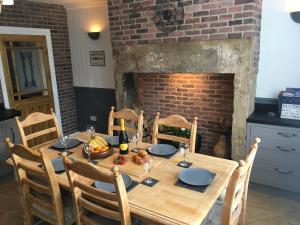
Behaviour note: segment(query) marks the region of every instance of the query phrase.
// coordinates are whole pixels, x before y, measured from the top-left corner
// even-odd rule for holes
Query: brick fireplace
[[[157,8],[162,4],[167,4],[173,1],[156,1],[152,0],[142,1],[118,1],[108,0],[113,49],[117,102],[118,107],[129,107],[140,106],[134,98],[124,100],[125,89],[123,80],[124,74],[130,73],[138,77],[145,77],[144,81],[155,77],[162,82],[154,83],[153,96],[147,94],[145,88],[143,98],[145,111],[150,113],[156,111],[168,114],[169,112],[181,114],[189,118],[198,115],[200,119],[198,124],[200,132],[206,135],[206,142],[203,147],[211,149],[217,137],[209,131],[215,130],[216,120],[219,115],[231,116],[232,125],[232,158],[237,160],[245,157],[246,118],[253,112],[256,86],[256,77],[258,60],[261,4],[260,0],[217,0],[180,1],[184,4],[185,14],[183,23],[177,27],[176,31],[169,33],[163,33],[156,28],[152,18]],[[196,84],[202,77],[224,79],[231,79],[232,96],[230,102],[225,93],[216,94],[218,88],[201,87]],[[183,84],[181,88],[177,88],[173,95],[169,95],[166,91],[166,87],[172,85],[174,76],[179,76],[182,81],[184,76],[190,77],[194,82]],[[192,100],[185,100],[192,104],[188,104],[177,98],[184,97],[193,93]],[[213,110],[216,115],[209,121],[202,114],[206,113],[213,117],[209,110]],[[211,98],[201,98],[201,93],[210,95]],[[217,96],[227,101],[216,103]],[[151,105],[154,99],[158,101],[158,105]],[[218,106],[228,104],[228,109]],[[173,105],[178,111],[171,111]],[[169,78],[169,82],[162,81]]]
[[[146,118],[152,118],[157,112],[161,112],[162,117],[174,114],[179,114],[192,121],[194,117],[198,117],[198,131],[201,136],[201,141],[202,145],[201,149],[195,150],[206,154],[211,154],[215,144],[218,140],[220,132],[219,121],[222,118],[228,121],[228,135],[229,139],[228,144],[230,150],[230,137],[232,122],[233,106],[234,74],[190,74],[181,73],[179,74],[124,74],[125,86],[124,104],[128,107],[137,109],[139,108],[144,110]]]

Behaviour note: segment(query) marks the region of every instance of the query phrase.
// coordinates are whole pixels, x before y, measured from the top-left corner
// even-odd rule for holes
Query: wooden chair
[[[136,112],[130,109],[124,108],[117,112],[113,111],[116,109],[112,105],[111,110],[109,115],[108,126],[108,135],[112,136],[114,130],[118,131],[120,130],[120,126],[118,126],[114,125],[114,119],[125,119],[125,121],[129,121],[135,125],[136,124],[137,124],[137,128],[130,127],[126,127],[126,131],[133,134],[139,133],[141,136],[142,138],[143,132],[143,121],[144,119],[143,112],[142,110],[138,116],[136,113]]]
[[[112,222],[119,222],[123,225],[131,225],[130,212],[126,191],[123,180],[116,167],[113,167],[111,171],[97,167],[96,166],[86,162],[80,161],[73,162],[65,156],[64,157],[65,166],[71,189],[75,211],[77,225],[98,225],[115,224]],[[81,181],[87,178],[93,181],[97,180],[114,184],[117,193],[109,193],[96,188]]]
[[[188,122],[185,118],[179,115],[172,115],[165,118],[160,118],[160,114],[158,111],[154,121],[153,128],[152,142],[153,144],[157,144],[159,139],[169,140],[172,141],[189,144],[190,148],[190,152],[195,152],[196,139],[197,131],[197,122],[198,118],[194,116],[194,119],[192,123]],[[162,126],[161,125],[165,126],[169,126],[179,128],[189,129],[191,132],[190,138],[179,137],[166,134],[159,133],[159,126]]]
[[[239,166],[235,170],[232,175],[227,188],[224,202],[217,202],[214,207],[213,207],[204,224],[214,225],[218,224],[225,225],[245,225],[246,221],[246,209],[248,190],[249,181],[253,164],[259,144],[261,140],[258,138],[256,138],[253,145],[251,147],[248,157],[244,160],[239,161]]]
[[[16,172],[18,177],[19,187],[21,198],[21,203],[23,207],[25,225],[30,225],[34,224],[33,219],[34,216],[54,225],[60,225],[71,224],[75,221],[69,221],[65,224],[64,215],[64,211],[61,196],[61,194],[55,172],[49,159],[42,150],[32,150],[22,145],[15,145],[11,143],[9,138],[7,138],[6,142],[11,154]],[[72,220],[74,216],[68,216]]]
[[[35,112],[30,114],[22,121],[21,122],[17,116],[16,119],[17,124],[20,134],[22,142],[23,145],[27,147],[34,147],[40,144],[42,144],[49,141],[52,141],[61,137],[61,132],[59,127],[58,124],[56,116],[52,108],[51,107],[51,112],[50,114],[46,114],[39,112]]]

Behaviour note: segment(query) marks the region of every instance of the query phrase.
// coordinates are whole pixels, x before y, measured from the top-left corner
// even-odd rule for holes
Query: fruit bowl
[[[106,142],[106,140],[99,136],[95,136],[91,138],[91,140],[86,144],[85,144],[83,149],[82,150],[83,156],[86,158],[88,158],[88,152],[91,152],[91,156],[90,154],[91,159],[98,159],[107,157],[113,154],[114,153],[114,149],[113,146],[112,146]]]
[[[92,152],[90,157],[92,158],[90,159],[99,159],[104,158],[110,156],[114,153],[114,147],[109,145],[108,146],[107,145],[108,149],[109,150],[104,151],[100,152],[102,151],[94,151]],[[86,148],[90,147],[87,145],[82,149],[82,153],[85,158],[88,158],[88,154],[86,152],[85,148]]]

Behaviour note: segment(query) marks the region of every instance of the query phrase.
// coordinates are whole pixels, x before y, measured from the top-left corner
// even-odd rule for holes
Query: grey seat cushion
[[[63,209],[65,224],[67,225],[71,225],[75,223],[75,218],[72,200],[72,197],[70,193],[66,191],[62,191],[61,193],[62,199]],[[33,204],[33,208],[34,208],[39,211],[43,214],[48,216],[48,217],[53,219],[55,218],[54,213],[53,211],[49,211],[42,208],[35,204]],[[49,196],[45,195],[41,196],[41,194],[37,194],[39,198],[43,198],[50,202],[51,202],[51,198]],[[35,195],[37,195],[36,192]]]
[[[112,220],[108,218],[92,213],[90,213],[89,212],[88,217],[98,222],[102,225],[120,225],[122,224],[118,221]],[[137,219],[136,218],[132,218],[131,220],[131,224],[134,225],[143,225],[143,223]]]
[[[221,216],[224,203],[225,202],[221,201],[217,200],[204,220],[201,225],[220,225],[221,223]]]

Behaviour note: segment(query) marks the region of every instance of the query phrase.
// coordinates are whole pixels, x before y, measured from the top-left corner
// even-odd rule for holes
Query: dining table
[[[190,168],[203,168],[215,174],[213,181],[203,191],[197,191],[192,187],[190,188],[178,185],[178,173],[186,168],[179,167],[178,164],[182,161],[183,157],[179,151],[169,158],[155,156],[151,156],[154,161],[150,176],[159,181],[152,187],[143,184],[143,181],[148,175],[143,165],[139,165],[132,161],[132,155],[137,153],[130,151],[137,146],[140,149],[148,149],[152,144],[141,142],[135,143],[129,142],[129,154],[126,155],[127,163],[123,165],[117,165],[120,172],[128,175],[138,184],[127,192],[131,215],[141,220],[151,224],[160,225],[200,225],[206,217],[214,204],[227,185],[233,172],[239,164],[235,161],[219,158],[202,154],[189,152],[186,160],[192,164]],[[84,156],[82,151],[84,143],[87,143],[91,136],[86,132],[78,132],[71,135],[72,138],[77,139],[83,143],[69,150],[73,153],[67,157],[77,160],[89,161]],[[119,153],[119,149],[114,147],[114,153],[106,158],[96,160],[96,166],[104,168],[111,169],[114,165],[113,160]],[[53,142],[49,142],[40,146],[51,160],[58,157],[61,151],[53,149]],[[65,172],[56,175],[59,183],[60,187],[68,190],[70,188],[67,176]],[[97,135],[104,137],[108,135],[97,133]],[[7,162],[12,165],[11,158]]]

